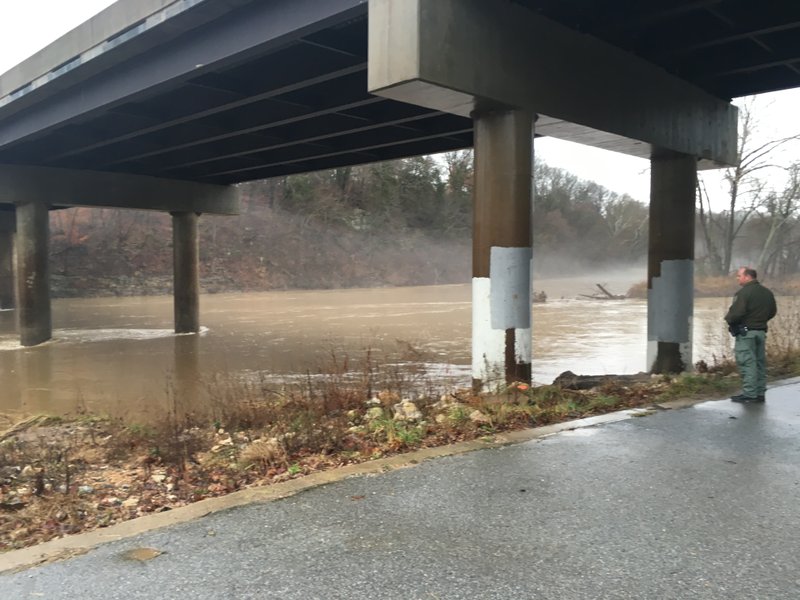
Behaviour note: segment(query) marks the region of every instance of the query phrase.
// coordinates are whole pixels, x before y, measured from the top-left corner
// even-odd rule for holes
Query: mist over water
[[[32,348],[21,348],[8,311],[0,316],[0,414],[13,418],[39,413],[74,414],[83,412],[114,415],[133,422],[157,419],[177,397],[183,398],[181,410],[193,410],[204,401],[206,382],[220,373],[229,380],[275,383],[319,377],[336,360],[358,365],[368,352],[373,363],[410,372],[409,379],[436,387],[468,386],[471,381],[471,289],[468,285],[203,295],[201,299],[202,332],[198,335],[174,335],[171,296],[55,300],[53,304],[54,341]],[[547,384],[566,369],[580,374],[631,373],[646,370],[646,302],[642,300],[600,301],[575,298],[596,292],[595,283],[604,283],[612,293],[623,293],[639,278],[605,273],[601,276],[537,279],[533,288],[547,292],[548,303],[533,305],[533,380]],[[695,314],[695,360],[710,351],[719,352],[728,343],[721,319],[729,299],[697,299]]]
[[[537,291],[545,291],[549,299],[576,299],[584,295],[593,295],[599,292],[596,284],[601,284],[614,294],[626,294],[632,285],[646,280],[647,276],[646,268],[627,265],[614,268],[605,268],[601,271],[581,268],[572,261],[548,258],[546,268],[542,268],[540,273],[535,269],[533,279],[533,288]]]

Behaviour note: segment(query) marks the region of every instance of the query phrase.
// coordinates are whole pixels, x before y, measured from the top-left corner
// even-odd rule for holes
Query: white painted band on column
[[[678,343],[682,360],[687,367],[692,366],[692,340],[694,261],[690,259],[666,260],[660,263],[661,276],[652,278],[651,287],[648,291],[648,365],[652,365],[657,355],[658,342]]]
[[[530,296],[530,272],[532,257],[532,249],[528,247],[491,247],[490,252],[490,262],[489,271],[491,283],[490,289],[491,319],[492,328],[500,330],[530,328],[531,305]]]
[[[483,277],[474,277],[472,281],[472,374],[473,378],[486,382],[496,378],[504,373],[505,348],[505,330],[492,328],[491,309],[491,282],[489,278]]]
[[[648,291],[648,340],[679,343],[691,342],[691,330],[690,325],[693,308],[693,283],[694,261],[689,259],[682,260],[667,260],[661,262],[661,276],[652,278],[651,287]]]
[[[532,352],[530,279],[532,248],[506,248],[492,247],[490,257],[490,277],[474,277],[472,288],[472,377],[486,383],[504,380],[506,355],[506,330],[514,329],[514,358],[517,364],[530,364]]]

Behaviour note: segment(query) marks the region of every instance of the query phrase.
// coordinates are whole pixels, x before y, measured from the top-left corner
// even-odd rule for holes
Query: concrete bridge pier
[[[16,246],[17,268],[18,320],[21,346],[31,346],[39,344],[50,339],[52,335],[52,326],[48,254],[49,248],[49,206],[40,199],[17,203],[16,208]]]
[[[52,333],[50,299],[48,252],[49,238],[48,208],[87,207],[109,207],[170,212],[173,217],[173,239],[175,304],[175,331],[179,333],[199,332],[199,258],[197,220],[200,214],[235,215],[239,209],[239,194],[235,187],[198,183],[119,173],[87,171],[20,165],[0,165],[0,203],[16,206],[16,240],[18,321],[22,346],[31,346],[50,339]]]
[[[654,371],[679,371],[691,368],[694,188],[698,158],[705,168],[736,164],[737,110],[733,105],[601,40],[567,28],[512,2],[487,2],[483,0],[369,0],[368,90],[375,95],[462,116],[473,115],[476,158],[473,377],[480,385],[499,367],[508,379],[528,379],[531,343],[524,331],[531,324],[518,303],[528,305],[530,297],[525,273],[530,258],[529,219],[527,208],[529,186],[524,192],[521,175],[530,136],[520,111],[537,115],[536,134],[563,138],[653,159],[653,180],[649,272],[648,363]],[[496,107],[515,107],[515,113],[490,113]],[[558,56],[558,70],[546,57]],[[502,151],[499,138],[512,149]]]
[[[692,337],[695,217],[695,205],[697,170],[696,157],[674,152],[659,151],[651,159],[651,187],[649,233],[648,279],[648,341],[647,364],[652,373],[674,373],[692,370]]]
[[[171,212],[173,227],[173,258],[174,280],[174,320],[176,333],[194,333],[199,332],[199,259],[198,228],[198,213],[192,212]]]
[[[15,296],[14,271],[14,262],[13,253],[15,222],[15,217],[14,212],[8,211],[0,212],[0,309],[12,309],[16,307]]]
[[[475,169],[472,304],[472,358],[473,387],[480,389],[493,384],[521,381],[531,383],[531,308],[530,275],[532,252],[531,223],[531,194],[533,121],[530,113],[520,110],[500,110],[473,113],[475,135],[474,150]]]

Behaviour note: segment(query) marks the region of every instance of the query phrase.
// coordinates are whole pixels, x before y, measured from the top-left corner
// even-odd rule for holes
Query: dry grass
[[[695,297],[732,297],[739,288],[733,275],[727,277],[696,277],[694,283],[694,289]],[[777,296],[793,296],[800,295],[800,276],[778,280],[765,280],[764,282]],[[643,281],[633,285],[626,294],[632,298],[647,299],[647,282]]]

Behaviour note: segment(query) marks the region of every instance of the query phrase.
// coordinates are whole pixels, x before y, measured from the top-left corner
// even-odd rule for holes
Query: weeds
[[[659,400],[667,400],[681,398],[693,398],[712,395],[723,395],[737,389],[739,379],[719,373],[695,374],[685,373],[671,378],[658,397]]]
[[[380,445],[386,445],[392,450],[397,450],[418,447],[425,435],[426,431],[425,426],[418,424],[413,424],[406,421],[398,421],[392,418],[378,418],[369,423],[367,430],[371,435],[373,441]]]
[[[161,422],[134,424],[82,415],[73,422],[59,422],[44,417],[31,419],[0,434],[0,550],[24,546],[64,534],[108,525],[117,521],[222,494],[251,485],[276,482],[344,464],[366,461],[415,448],[486,437],[498,432],[558,422],[627,408],[647,407],[671,398],[719,396],[739,386],[734,364],[723,356],[698,364],[697,373],[656,377],[643,383],[624,385],[611,379],[593,390],[575,390],[515,383],[481,395],[468,390],[438,389],[423,377],[403,376],[397,365],[382,365],[369,350],[356,359],[331,353],[323,373],[292,382],[270,383],[261,375],[243,380],[239,374],[219,373],[198,383],[197,390],[210,400],[209,408],[200,414],[179,411],[185,399],[172,389],[170,408]],[[781,325],[770,331],[770,374],[774,376],[800,372],[800,351],[795,348],[800,322],[788,310]]]

